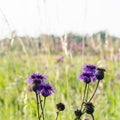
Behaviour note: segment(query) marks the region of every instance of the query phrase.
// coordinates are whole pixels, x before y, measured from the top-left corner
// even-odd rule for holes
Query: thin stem
[[[87,84],[86,82],[85,86],[83,99],[82,100],[81,109],[81,111],[84,103],[84,101],[86,92]]]
[[[43,108],[42,112],[43,118],[43,120],[45,120],[44,112],[46,100],[46,97],[44,97]]]
[[[43,109],[44,110],[45,109],[46,97],[44,97]]]
[[[40,95],[39,94],[40,105],[42,113],[41,112],[43,120],[45,120],[44,116],[44,112],[42,102]]]
[[[98,86],[100,82],[100,80],[98,80],[98,82],[94,91],[94,92],[89,101],[90,102],[94,96],[97,90]]]
[[[36,92],[36,94],[37,106],[38,118],[38,120],[40,120],[39,108],[39,104],[38,95]]]
[[[59,110],[57,113],[56,120],[57,120],[59,115]]]
[[[89,88],[89,84],[88,83],[86,90],[87,88],[86,92],[87,90],[86,97],[86,103],[88,99]]]
[[[39,94],[39,98],[41,110],[43,109],[42,105],[42,101],[40,96]]]
[[[93,120],[95,120],[94,117],[94,116],[95,115],[91,114]]]

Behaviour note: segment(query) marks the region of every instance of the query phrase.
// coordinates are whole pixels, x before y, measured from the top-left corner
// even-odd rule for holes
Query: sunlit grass
[[[20,53],[16,54],[13,52],[9,52],[0,58],[0,120],[36,120],[37,118],[36,102],[34,93],[30,91],[30,90],[26,82],[28,76],[33,73],[42,73],[47,74],[49,83],[51,83],[55,90],[55,94],[49,97],[47,100],[46,109],[47,107],[46,116],[49,120],[55,119],[56,115],[56,103],[60,102],[64,102],[66,108],[64,112],[60,116],[60,120],[74,120],[74,110],[79,107],[82,101],[82,95],[84,88],[84,84],[79,80],[78,80],[77,76],[81,71],[82,65],[91,63],[104,66],[106,70],[106,75],[104,79],[101,83],[97,93],[94,99],[95,107],[95,116],[96,120],[117,120],[120,116],[119,112],[120,106],[119,102],[120,98],[120,89],[119,91],[120,81],[117,80],[114,74],[116,71],[120,71],[120,61],[117,61],[117,67],[114,60],[101,60],[99,56],[83,56],[75,56],[71,59],[68,57],[64,56],[65,58],[64,62],[60,63],[57,63],[58,55],[44,54],[34,55]],[[95,87],[93,82],[92,87]],[[91,92],[92,90],[94,88],[91,88]]]

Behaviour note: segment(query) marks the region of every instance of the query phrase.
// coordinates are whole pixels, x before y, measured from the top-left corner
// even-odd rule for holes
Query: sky
[[[120,13],[119,15],[120,9],[120,0],[0,0],[0,38],[9,37],[10,37],[12,31],[15,30],[18,35],[28,35],[36,37],[37,36],[43,33],[50,34],[54,34],[61,35],[70,32],[86,34],[88,33],[91,34],[95,32],[97,32],[101,30],[105,30],[109,32],[110,34],[115,35],[120,37]]]

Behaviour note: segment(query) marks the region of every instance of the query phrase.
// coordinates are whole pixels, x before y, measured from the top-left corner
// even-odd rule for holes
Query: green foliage
[[[32,73],[38,72],[43,73],[48,75],[48,80],[53,86],[55,90],[55,94],[51,96],[47,100],[47,107],[46,105],[47,112],[45,113],[48,120],[52,120],[55,119],[56,113],[56,109],[55,105],[59,102],[63,102],[66,106],[66,108],[64,112],[60,114],[59,120],[74,120],[74,110],[81,104],[83,89],[84,91],[84,83],[78,80],[77,76],[81,71],[82,65],[91,63],[96,65],[100,60],[99,56],[75,56],[72,60],[66,60],[70,58],[65,58],[65,61],[62,63],[56,63],[57,56],[53,55],[47,55],[42,54],[36,55],[30,55],[19,53],[18,56],[13,56],[16,54],[13,52],[9,52],[0,58],[0,119],[5,120],[36,120],[37,118],[36,101],[34,93],[30,91],[30,89],[26,82],[27,77]],[[120,98],[120,92],[119,88],[120,84],[119,78],[116,78],[114,74],[116,71],[120,71],[120,61],[117,61],[118,67],[112,60],[108,60],[100,63],[106,65],[106,74],[105,78],[101,83],[98,91],[96,95],[94,100],[95,106],[95,120],[116,120],[120,118],[119,109],[120,111],[120,106],[119,102]],[[92,87],[95,87],[93,83]]]

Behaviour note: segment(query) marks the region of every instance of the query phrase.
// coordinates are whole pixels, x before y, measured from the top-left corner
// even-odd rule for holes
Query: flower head
[[[96,66],[94,65],[87,65],[83,68],[83,72],[91,74],[90,75],[92,80],[95,81],[96,80],[95,76],[96,70]]]
[[[79,75],[79,79],[81,79],[86,83],[90,83],[92,81],[90,80],[96,81],[96,66],[94,65],[86,65],[83,69],[83,73]]]
[[[99,80],[101,80],[105,77],[104,76],[105,69],[101,68],[97,68],[96,78]]]
[[[92,103],[91,102],[87,102],[86,104],[85,102],[85,112],[88,114],[93,114],[94,110],[94,107]]]
[[[90,83],[91,81],[91,75],[88,73],[83,73],[79,75],[79,79],[81,79],[86,83]]]
[[[94,73],[96,70],[96,66],[94,65],[88,64],[90,65],[86,65],[83,69],[83,71],[88,72]]]
[[[81,110],[78,109],[74,111],[74,113],[76,117],[76,118],[80,118],[83,114]]]
[[[38,85],[39,84],[44,83],[47,78],[47,76],[46,75],[38,74],[32,74],[28,79],[28,83],[31,87],[32,86],[36,84]]]
[[[60,102],[61,103],[56,104],[57,109],[60,111],[64,111],[65,107],[65,105],[64,104]]]
[[[42,86],[41,84],[40,90],[41,94],[45,97],[46,97],[50,96],[53,92],[54,94],[54,91],[51,85],[49,84],[43,84]]]

